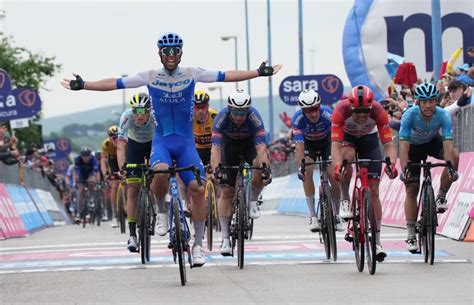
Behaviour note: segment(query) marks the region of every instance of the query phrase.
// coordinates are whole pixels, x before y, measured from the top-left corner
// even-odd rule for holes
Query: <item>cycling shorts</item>
[[[160,163],[166,163],[170,168],[173,164],[173,160],[175,160],[177,167],[186,167],[192,165],[196,166],[199,170],[202,179],[205,180],[204,168],[196,149],[193,137],[188,138],[180,135],[174,134],[162,137],[157,133],[155,133],[152,143],[151,162],[152,167]],[[180,172],[179,175],[187,187],[191,181],[196,179],[191,171]]]
[[[253,138],[242,140],[236,140],[224,139],[221,148],[221,161],[222,165],[227,166],[236,166],[240,165],[241,160],[243,160],[252,166],[254,160],[257,156],[256,146]],[[235,186],[235,183],[238,171],[234,169],[224,169],[222,173],[223,179],[221,179],[221,185]]]
[[[350,146],[355,149],[359,159],[382,160],[382,153],[381,148],[379,142],[378,134],[376,133],[369,134],[361,137],[356,137],[346,133],[344,135],[343,146]],[[382,164],[373,162],[369,165],[368,169],[368,173],[369,179],[380,179]]]

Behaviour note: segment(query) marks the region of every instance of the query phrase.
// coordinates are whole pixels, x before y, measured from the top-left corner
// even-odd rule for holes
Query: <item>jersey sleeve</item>
[[[413,127],[414,119],[413,114],[414,112],[415,111],[411,109],[417,109],[413,107],[407,111],[403,114],[400,127],[399,136],[400,141],[410,141],[411,135],[411,131]]]
[[[443,109],[441,109],[441,133],[443,140],[453,140],[452,122],[451,117],[449,113]]]
[[[382,110],[378,114],[376,122],[380,139],[382,144],[385,144],[393,141],[392,134],[389,125],[388,117],[386,112]]]
[[[149,81],[149,76],[151,72],[152,74],[152,70],[147,71],[143,72],[136,74],[138,75],[124,77],[122,78],[118,78],[116,82],[116,85],[118,89],[131,88],[136,88],[141,86],[145,86],[147,85]]]
[[[297,112],[296,112],[292,118],[292,130],[294,137],[295,142],[298,143],[304,142],[304,135],[302,130],[303,126],[301,125],[303,125],[302,120],[303,122],[303,116],[299,111]]]
[[[226,115],[225,114],[225,110],[221,110],[215,118],[213,127],[212,132],[212,145],[219,146],[221,146],[223,137],[222,132],[225,122]]]
[[[101,154],[101,158],[103,159],[107,159],[108,153],[108,139],[105,139],[102,144],[101,149],[102,150]]]
[[[195,81],[198,82],[208,83],[213,82],[223,82],[225,78],[225,73],[221,71],[210,71],[200,68],[193,68],[194,70],[193,72]]]
[[[343,131],[344,125],[344,119],[341,110],[340,104],[338,104],[332,115],[331,136],[331,141],[334,142],[342,142],[344,138],[344,129]]]
[[[131,120],[126,114],[126,112],[124,112],[121,116],[118,128],[118,141],[124,141],[124,142],[128,141],[128,130],[130,126],[130,120]]]
[[[266,132],[265,130],[263,121],[260,115],[257,111],[253,111],[250,115],[250,120],[254,126],[255,128],[255,144],[257,145],[266,143]]]

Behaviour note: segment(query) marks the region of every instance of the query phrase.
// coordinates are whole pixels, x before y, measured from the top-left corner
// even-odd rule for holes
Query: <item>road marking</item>
[[[142,265],[138,263],[134,265],[106,266],[78,267],[54,268],[28,269],[20,270],[10,270],[0,271],[0,275],[7,274],[20,274],[33,273],[56,272],[85,271],[96,271],[119,270],[153,269],[164,268],[178,268],[178,264],[152,264]],[[271,265],[280,266],[315,265],[344,264],[355,264],[355,262],[351,260],[338,260],[337,262],[333,262],[326,260],[321,261],[284,261],[262,262],[245,261],[246,266],[267,266]],[[436,259],[434,264],[472,264],[471,260],[465,259]],[[235,266],[237,269],[237,263],[235,258],[234,260],[226,262],[209,262],[204,265],[203,268],[220,267],[224,267]],[[423,259],[414,259],[410,260],[406,259],[407,260],[388,260],[382,264],[404,264],[408,263],[413,264],[425,264]]]

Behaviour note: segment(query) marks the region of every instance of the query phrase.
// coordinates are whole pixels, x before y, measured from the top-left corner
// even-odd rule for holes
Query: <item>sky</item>
[[[47,82],[40,93],[43,104],[43,114],[45,118],[122,103],[124,94],[120,91],[104,92],[85,91],[73,92],[65,89],[59,84],[62,78],[72,78],[72,73],[79,73],[86,81],[134,74],[143,71],[162,67],[157,52],[156,42],[159,35],[168,31],[180,33],[184,40],[181,66],[200,67],[210,70],[235,70],[234,41],[222,41],[221,36],[237,35],[238,69],[247,70],[244,0],[188,1],[179,0],[167,1],[162,0],[146,1],[75,1],[71,0],[49,1],[0,0],[0,8],[5,11],[5,18],[0,20],[0,30],[13,37],[16,46],[25,48],[48,57],[56,57],[56,63],[63,65],[61,71]],[[353,4],[353,0],[303,0],[303,26],[304,74],[336,74],[345,85],[349,85],[344,67],[342,53],[342,34],[347,15]],[[287,76],[299,74],[298,44],[298,0],[271,0],[272,64],[280,63],[284,67],[273,79],[273,94],[277,96],[280,83]],[[250,69],[256,69],[262,61],[268,59],[267,36],[267,9],[265,0],[248,0],[249,22]],[[252,96],[268,96],[268,79],[258,78],[251,81]],[[233,83],[199,84],[195,89],[206,89],[213,86],[222,86],[224,98],[236,87]],[[125,96],[127,102],[134,92],[147,89],[126,89]],[[211,99],[219,99],[218,89],[210,92]],[[240,82],[238,86],[247,89],[247,82]],[[283,103],[278,99],[275,103]]]

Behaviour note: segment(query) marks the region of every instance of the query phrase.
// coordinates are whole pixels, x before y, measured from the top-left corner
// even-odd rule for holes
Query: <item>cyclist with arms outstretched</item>
[[[418,106],[411,107],[404,113],[401,121],[400,138],[400,160],[401,166],[404,171],[399,177],[405,184],[406,189],[405,208],[405,213],[407,225],[407,250],[411,252],[416,252],[419,250],[417,241],[415,228],[417,216],[417,204],[416,199],[419,191],[420,183],[420,167],[407,168],[408,161],[415,163],[419,163],[426,160],[429,155],[437,159],[450,161],[456,171],[458,167],[459,157],[459,151],[453,147],[453,142],[452,123],[450,115],[445,109],[437,106],[439,92],[434,84],[428,83],[424,83],[417,86],[415,93],[415,97],[418,101]],[[436,204],[438,213],[443,213],[447,208],[446,195],[453,181],[457,179],[457,175],[451,178],[446,167],[441,177],[441,183],[439,192],[436,199]],[[441,136],[439,132],[441,129]]]
[[[66,89],[79,90],[83,89],[103,91],[147,86],[152,100],[152,107],[157,126],[152,144],[151,164],[155,170],[166,170],[176,161],[178,168],[193,164],[199,167],[202,176],[204,176],[204,171],[194,144],[193,130],[192,126],[193,118],[193,103],[194,87],[197,82],[232,82],[246,80],[261,76],[270,76],[276,73],[281,69],[281,65],[267,66],[265,62],[256,70],[242,71],[210,71],[200,68],[185,68],[179,67],[182,55],[183,40],[177,33],[167,33],[160,36],[157,43],[159,50],[159,54],[163,68],[155,70],[149,70],[136,75],[122,78],[112,78],[95,81],[83,81],[79,75],[75,75],[75,80],[63,79],[62,84]],[[192,249],[193,263],[196,268],[205,264],[205,257],[202,250],[202,242],[204,233],[207,210],[204,200],[204,188],[198,186],[192,172],[183,172],[180,176],[185,184],[189,189],[193,200],[192,215],[195,234],[195,240]],[[154,176],[151,188],[156,190],[157,200],[164,202],[167,191],[167,183],[168,175],[161,174]]]
[[[393,143],[387,114],[381,105],[375,101],[373,92],[367,86],[355,86],[351,91],[348,99],[340,101],[333,112],[331,133],[332,141],[331,154],[334,167],[334,177],[336,181],[340,181],[341,194],[340,217],[348,219],[353,217],[349,202],[349,186],[352,175],[352,166],[345,166],[345,176],[341,177],[343,159],[353,161],[357,152],[360,159],[382,160],[379,138],[382,143],[385,155],[389,157],[391,162],[390,168],[386,166],[385,171],[390,178],[394,179],[398,174],[395,165],[397,159],[395,147]],[[377,223],[376,246],[376,256],[378,261],[384,261],[386,254],[381,246],[380,237],[382,210],[379,194],[379,186],[382,163],[370,163],[368,170],[370,193],[375,212]]]

